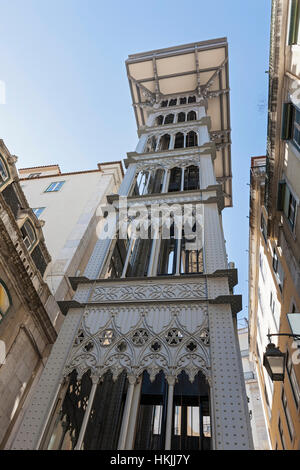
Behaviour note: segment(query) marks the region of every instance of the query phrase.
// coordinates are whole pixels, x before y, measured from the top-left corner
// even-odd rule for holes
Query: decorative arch
[[[186,118],[186,114],[184,112],[180,112],[178,115],[177,121],[178,123],[181,122],[185,122]]]
[[[161,136],[159,143],[159,150],[168,150],[169,148],[171,136],[168,134],[163,134],[165,135]]]
[[[175,136],[175,142],[174,146],[175,150],[177,148],[183,148],[184,146],[184,134],[180,132],[178,132]]]
[[[197,119],[197,117],[196,112],[192,110],[193,111],[190,111],[187,115],[187,121],[193,121]]]
[[[170,124],[174,122],[174,114],[169,114],[165,117],[164,124]]]
[[[196,132],[192,131],[191,131],[187,133],[186,140],[186,147],[193,147],[198,145],[198,140]]]
[[[164,117],[163,115],[159,115],[156,119],[156,125],[159,126],[163,124]]]

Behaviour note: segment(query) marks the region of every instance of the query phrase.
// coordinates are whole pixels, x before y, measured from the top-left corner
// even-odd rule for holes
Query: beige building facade
[[[300,2],[296,0],[273,0],[272,5],[269,79],[269,100],[267,157],[252,157],[251,170],[250,224],[250,264],[249,287],[250,341],[251,358],[255,361],[272,449],[299,450],[300,446],[300,387],[299,349],[293,337],[286,336],[300,333],[294,326],[300,314],[300,219],[299,212],[300,190],[300,34],[299,30],[300,12]],[[285,355],[285,375],[282,381],[272,381],[263,364],[265,350],[269,341],[267,335],[274,335],[269,338]]]
[[[29,168],[19,170],[21,186],[31,206],[39,219],[43,221],[43,229],[46,241],[52,260],[44,273],[44,277],[52,293],[57,300],[71,300],[74,292],[67,277],[82,275],[97,239],[102,218],[101,205],[105,205],[107,194],[117,193],[123,177],[123,170],[121,162],[99,163],[97,169],[93,170],[65,173],[61,173],[58,165]],[[61,324],[62,318],[59,314],[57,321]]]

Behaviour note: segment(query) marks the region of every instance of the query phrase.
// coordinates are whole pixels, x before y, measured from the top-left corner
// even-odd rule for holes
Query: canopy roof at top
[[[223,184],[226,206],[232,205],[231,163],[230,144],[230,114],[229,91],[228,62],[228,44],[226,38],[216,39],[130,55],[126,61],[126,66],[138,129],[142,129],[146,122],[147,116],[153,105],[171,97],[189,94],[197,95],[207,99],[207,114],[211,120],[210,136],[216,142],[217,155],[214,163],[217,180]]]

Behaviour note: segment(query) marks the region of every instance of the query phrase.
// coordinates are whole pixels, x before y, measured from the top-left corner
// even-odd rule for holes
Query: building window
[[[21,232],[22,234],[23,240],[28,250],[32,250],[31,249],[35,243],[37,238],[36,237],[35,231],[31,222],[27,219],[21,228]]]
[[[169,106],[176,106],[177,102],[177,99],[170,99],[169,104]]]
[[[286,396],[284,392],[284,387],[282,390],[281,401],[282,399],[282,404],[284,411],[288,428],[291,441],[293,440],[294,430],[292,419],[290,414],[287,402],[287,400]]]
[[[297,408],[299,407],[300,399],[300,390],[296,375],[294,369],[292,361],[292,358],[288,350],[286,353],[286,367],[287,373],[292,391],[295,402]]]
[[[42,212],[44,211],[45,207],[41,207],[37,208],[34,208],[32,209],[36,217],[39,218]]]
[[[296,201],[293,195],[289,189],[287,185],[285,187],[285,192],[284,207],[283,209],[288,221],[291,228],[293,230],[295,226],[296,211],[296,207],[297,207]]]
[[[289,31],[289,36],[288,41],[289,45],[291,45],[299,43],[300,39],[299,31],[300,15],[300,1],[298,0],[291,0],[290,20]]]
[[[35,178],[40,176],[42,174],[40,173],[32,173],[30,174],[29,174],[28,178]]]
[[[9,178],[9,174],[5,163],[1,156],[0,157],[0,186],[5,183],[8,179]]]
[[[49,185],[45,191],[46,192],[55,192],[59,191],[65,182],[66,181],[60,181],[58,182],[53,182]]]
[[[276,252],[276,250],[274,247],[273,254],[273,259],[272,263],[273,269],[276,275],[276,279],[278,283],[278,285],[282,293],[283,288],[284,278],[284,273],[281,262],[279,261],[278,256]]]
[[[300,110],[296,107],[290,102],[283,104],[282,121],[282,125],[281,136],[282,140],[291,140],[298,150],[300,150]]]
[[[11,298],[8,290],[5,284],[1,279],[0,282],[0,322],[2,321],[8,310],[11,305]]]
[[[285,181],[280,181],[278,189],[277,208],[279,211],[283,211],[286,217],[292,231],[294,230],[296,220],[297,206],[297,202],[291,191],[289,187]]]
[[[300,110],[299,110],[296,108],[294,108],[292,122],[292,138],[293,142],[296,146],[299,151],[300,149]]]

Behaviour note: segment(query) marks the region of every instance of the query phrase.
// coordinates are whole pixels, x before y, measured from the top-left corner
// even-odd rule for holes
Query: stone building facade
[[[38,379],[43,369],[52,346],[58,336],[54,324],[59,308],[47,285],[43,279],[44,273],[51,259],[46,247],[41,224],[30,207],[20,186],[19,179],[15,165],[17,158],[10,154],[2,139],[0,142],[0,342],[1,346],[0,359],[0,449],[6,448],[10,443],[18,427],[30,399],[32,390]]]

